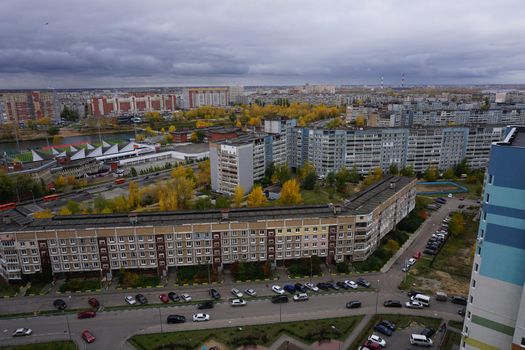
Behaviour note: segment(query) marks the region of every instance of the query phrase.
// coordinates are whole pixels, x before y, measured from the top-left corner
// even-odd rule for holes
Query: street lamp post
[[[378,278],[377,283],[378,283],[377,288],[376,295],[376,299],[375,314],[379,313],[378,312],[378,303],[379,289],[379,285],[380,281]]]
[[[207,264],[208,280],[208,284],[211,285],[211,280],[210,267],[210,263]]]
[[[67,327],[68,332],[69,336],[69,340],[72,341],[72,338],[70,328],[68,316],[69,315],[65,314]]]
[[[310,282],[312,282],[313,274],[313,266],[312,255],[310,255]]]
[[[160,325],[161,333],[163,333],[163,327],[161,313],[161,309],[159,306],[158,310],[159,314],[159,321]]]
[[[331,325],[331,328],[335,331],[340,335],[341,335],[341,331],[336,327],[337,326]],[[338,341],[338,349],[341,350],[341,341]]]
[[[282,302],[279,302],[279,323],[283,322],[282,321]]]

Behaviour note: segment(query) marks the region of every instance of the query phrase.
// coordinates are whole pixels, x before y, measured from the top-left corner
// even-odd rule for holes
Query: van
[[[410,343],[413,345],[417,345],[431,347],[433,344],[432,340],[423,335],[415,334],[411,334],[410,339]]]
[[[436,292],[436,300],[438,301],[442,301],[444,302],[448,301],[448,295],[446,293],[442,292],[438,292],[440,291]]]
[[[411,297],[411,300],[420,302],[424,306],[428,307],[430,304],[431,297],[421,294],[416,294],[416,295]]]

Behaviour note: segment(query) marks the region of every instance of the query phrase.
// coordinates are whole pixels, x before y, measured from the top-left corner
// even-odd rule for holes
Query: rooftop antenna
[[[404,88],[405,76],[404,72],[403,74],[402,72],[401,83],[401,88]]]
[[[381,82],[380,87],[381,91],[384,87],[384,77],[382,73],[381,75],[381,79],[380,77]]]

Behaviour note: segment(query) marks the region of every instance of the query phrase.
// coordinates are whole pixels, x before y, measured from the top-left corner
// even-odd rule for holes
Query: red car
[[[95,307],[99,307],[100,304],[99,303],[97,299],[93,297],[92,297],[88,299],[89,306],[90,304],[91,306],[97,308]]]
[[[370,340],[368,340],[364,342],[364,344],[362,345],[371,350],[381,350],[381,346],[377,343]]]
[[[169,301],[168,295],[166,294],[161,294],[159,297],[160,300],[164,303],[168,303]]]
[[[77,315],[78,319],[90,318],[94,318],[96,316],[96,312],[95,311],[87,310],[88,311],[79,312]]]
[[[421,257],[422,253],[419,251],[418,251],[414,253],[412,257],[415,259],[419,259]]]
[[[94,342],[96,338],[91,334],[89,330],[84,330],[82,333],[82,339],[83,339],[88,343],[92,343]]]

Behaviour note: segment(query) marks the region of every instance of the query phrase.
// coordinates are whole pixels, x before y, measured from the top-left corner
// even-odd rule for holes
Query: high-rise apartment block
[[[57,110],[57,104],[56,97],[54,92],[49,92],[33,91],[31,92],[14,92],[0,93],[0,100],[2,100],[3,112],[6,115],[7,121],[18,123],[23,123],[29,120],[35,120],[44,117],[48,117],[52,119],[57,119],[59,115],[60,111]]]
[[[203,106],[214,106],[219,107],[228,106],[230,103],[230,88],[226,87],[205,87],[201,88],[184,88],[182,96],[183,101],[182,102],[183,107],[187,109],[192,108],[197,108]]]
[[[525,127],[508,127],[505,139],[492,145],[488,167],[486,173],[481,214],[469,293],[461,344],[461,349],[523,349],[525,345],[525,139]]]

